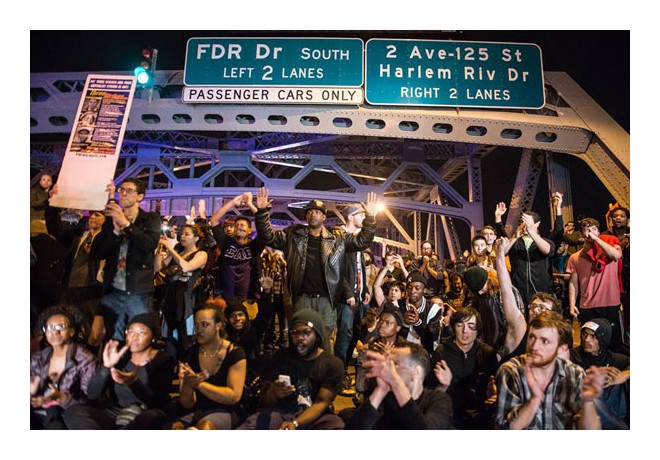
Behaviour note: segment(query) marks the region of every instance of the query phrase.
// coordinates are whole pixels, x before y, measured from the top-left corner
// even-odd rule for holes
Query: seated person
[[[373,350],[383,352],[391,348],[405,345],[410,343],[398,334],[401,329],[403,324],[403,317],[399,308],[390,302],[384,304],[383,309],[378,317],[376,329],[377,334],[369,340],[359,352],[356,368],[356,391],[363,393],[374,388],[375,382],[370,385],[366,378],[366,370],[362,365],[366,350]]]
[[[65,411],[64,418],[69,429],[156,429],[161,427],[165,419],[165,409],[170,400],[169,393],[174,375],[174,363],[170,355],[163,351],[152,348],[159,330],[159,318],[155,312],[134,315],[129,321],[126,332],[126,343],[120,350],[118,341],[111,340],[106,343],[103,352],[103,364],[93,377],[88,388],[88,396],[92,403],[72,406]],[[108,402],[100,403],[102,397]]]
[[[342,361],[327,350],[322,348],[324,330],[322,316],[311,308],[297,311],[291,318],[289,333],[289,348],[280,348],[271,359],[265,363],[261,378],[263,383],[260,401],[263,409],[247,418],[237,429],[275,429],[286,430],[309,429],[342,429],[344,425],[343,420],[333,413],[332,404],[337,394],[341,389],[344,370]]]
[[[49,307],[39,316],[39,323],[49,346],[37,352],[31,357],[30,368],[30,386],[31,406],[30,429],[66,429],[62,416],[65,409],[74,405],[87,402],[87,388],[92,377],[96,371],[97,365],[95,358],[85,347],[73,341],[78,323],[75,319],[78,312],[68,307]]]
[[[198,429],[231,429],[237,424],[238,420],[233,408],[241,399],[246,378],[247,362],[244,350],[228,340],[222,338],[223,328],[225,324],[224,311],[211,299],[197,309],[194,315],[194,322],[196,342],[189,351],[186,361],[179,363],[179,373],[180,389],[179,404],[187,413],[171,426],[175,429],[193,426]]]
[[[376,380],[376,387],[348,422],[346,429],[378,430],[411,429],[449,429],[451,425],[451,399],[445,392],[424,389],[423,382],[430,368],[429,354],[420,344],[409,344],[403,347],[390,349],[384,353],[367,349],[364,365],[367,370],[366,376]]]
[[[454,337],[450,340],[439,345],[430,357],[434,372],[429,374],[426,381],[426,387],[447,392],[453,401],[453,426],[459,429],[488,429],[491,425],[488,413],[491,407],[486,404],[487,400],[496,394],[492,387],[498,364],[496,354],[492,347],[481,341],[482,327],[481,318],[477,310],[468,307],[459,309],[451,316],[450,324]]]
[[[609,321],[603,318],[596,318],[582,325],[581,332],[581,345],[570,350],[570,360],[584,369],[594,366],[604,369],[607,374],[605,381],[603,394],[600,399],[597,408],[604,429],[630,429],[630,358],[624,354],[612,352],[607,349],[611,341],[612,331]]]

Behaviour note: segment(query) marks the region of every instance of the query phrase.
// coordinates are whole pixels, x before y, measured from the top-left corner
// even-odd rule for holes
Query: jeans
[[[334,353],[343,361],[345,369],[346,368],[358,339],[357,334],[359,330],[359,326],[360,322],[366,313],[368,306],[360,302],[353,308],[347,304],[343,303],[338,303],[338,327]],[[357,329],[355,326],[357,322]]]
[[[127,323],[129,319],[138,314],[147,313],[152,311],[152,294],[128,294],[123,291],[114,289],[109,293],[104,295],[101,301],[102,305],[102,314],[104,319],[106,330],[106,340],[111,339],[123,341]]]

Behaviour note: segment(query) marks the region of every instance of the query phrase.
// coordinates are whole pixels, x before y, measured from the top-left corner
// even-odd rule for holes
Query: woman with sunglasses
[[[126,344],[120,348],[118,341],[110,340],[103,350],[103,364],[91,380],[88,390],[88,396],[92,403],[75,406],[65,412],[64,419],[69,429],[160,429],[165,421],[165,409],[170,400],[169,394],[174,376],[174,361],[166,352],[153,348],[159,328],[159,318],[155,312],[134,315],[129,321],[126,333]],[[105,404],[100,403],[100,399],[107,400]]]
[[[244,350],[223,337],[225,322],[222,299],[214,299],[206,302],[195,312],[194,321],[196,344],[190,349],[186,362],[179,362],[179,376],[180,388],[179,405],[188,413],[173,424],[172,429],[192,428],[197,429],[230,429],[236,426],[238,420],[234,411],[236,405],[241,399],[246,376],[247,362]]]
[[[96,370],[97,364],[95,358],[84,346],[74,343],[77,321],[75,320],[77,312],[67,307],[50,307],[40,315],[39,323],[49,346],[37,352],[32,356],[30,365],[31,429],[66,429],[62,416],[65,409],[76,404],[87,402],[86,395],[89,383]]]

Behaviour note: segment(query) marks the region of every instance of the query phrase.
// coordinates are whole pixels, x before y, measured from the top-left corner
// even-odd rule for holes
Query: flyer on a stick
[[[57,181],[58,192],[50,200],[51,206],[84,210],[104,210],[108,198],[106,188],[108,184],[114,177],[136,85],[136,78],[132,76],[90,74],[87,78]]]

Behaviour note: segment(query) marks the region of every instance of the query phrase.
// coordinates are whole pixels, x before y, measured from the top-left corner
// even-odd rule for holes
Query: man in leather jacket
[[[308,226],[292,225],[281,231],[272,230],[268,209],[268,190],[264,187],[258,191],[256,203],[258,210],[255,216],[255,221],[258,237],[265,245],[284,251],[288,269],[288,283],[295,311],[310,308],[320,313],[324,323],[324,349],[333,350],[336,331],[337,317],[335,301],[340,294],[341,280],[345,265],[346,252],[360,251],[366,249],[372,241],[375,233],[375,215],[377,200],[376,194],[372,192],[367,193],[366,215],[362,229],[358,234],[334,233],[324,227],[326,210],[323,202],[319,200],[310,200],[303,209]]]

